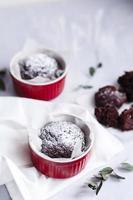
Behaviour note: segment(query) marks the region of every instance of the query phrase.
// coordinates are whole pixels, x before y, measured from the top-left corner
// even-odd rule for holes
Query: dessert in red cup
[[[55,118],[47,123],[38,131],[33,131],[29,136],[29,144],[33,165],[42,173],[47,176],[55,178],[68,178],[74,176],[80,172],[85,166],[87,162],[89,157],[90,157],[93,144],[93,135],[87,123],[75,116],[66,114],[62,114],[58,115],[55,115]]]
[[[36,99],[43,100],[50,100],[56,97],[63,91],[65,82],[66,75],[67,71],[65,62],[63,58],[52,50],[42,49],[38,49],[27,52],[23,51],[15,55],[11,61],[10,66],[10,72],[13,82],[14,87],[16,92],[19,96]]]

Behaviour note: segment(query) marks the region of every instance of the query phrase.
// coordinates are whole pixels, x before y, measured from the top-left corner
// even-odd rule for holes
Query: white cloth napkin
[[[96,121],[90,114],[86,108],[77,105],[71,104],[58,104],[27,99],[21,98],[6,97],[0,98],[0,113],[2,113],[0,117],[0,131],[1,129],[0,140],[0,184],[6,184],[9,192],[13,200],[37,200],[35,199],[43,200],[47,199],[51,197],[66,187],[75,182],[76,182],[93,170],[97,168],[106,164],[124,150],[124,148],[122,144]],[[88,122],[91,130],[94,134],[95,138],[94,146],[92,155],[88,162],[88,163],[84,170],[76,176],[68,179],[61,180],[57,179],[49,178],[41,174],[32,166],[28,146],[28,128],[40,128],[45,122],[51,113],[60,113],[73,114]]]

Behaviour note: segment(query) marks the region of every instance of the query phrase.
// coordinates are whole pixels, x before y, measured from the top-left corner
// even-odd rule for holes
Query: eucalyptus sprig
[[[106,167],[102,169],[98,172],[98,174],[93,176],[91,179],[92,180],[88,183],[88,187],[93,190],[94,190],[97,196],[99,192],[102,187],[104,182],[108,180],[108,178],[112,177],[119,180],[123,180],[126,178],[122,176],[117,174],[114,170],[114,169],[110,167]],[[118,169],[122,169],[128,171],[133,171],[133,165],[130,164],[126,162],[122,163],[121,163],[119,167],[118,168]]]
[[[84,90],[91,89],[94,87],[90,85],[83,85],[81,84],[79,85],[75,88],[73,89],[76,91],[80,90],[81,89],[86,89]]]
[[[94,76],[94,74],[95,74],[97,69],[102,67],[102,63],[100,61],[96,66],[96,67],[91,66],[90,68],[89,66],[89,72],[90,76]]]
[[[90,76],[94,76],[94,75],[96,72],[96,70],[99,70],[97,69],[102,67],[102,63],[100,61],[94,68],[93,66],[89,67],[88,71],[89,69],[89,74]],[[93,86],[91,85],[85,84],[87,85],[82,84],[78,85],[75,89],[74,87],[73,91],[77,91],[81,89],[88,90],[93,88]]]

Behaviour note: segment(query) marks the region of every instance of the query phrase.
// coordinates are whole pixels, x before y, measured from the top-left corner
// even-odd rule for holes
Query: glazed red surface
[[[46,85],[33,85],[26,83],[24,83],[18,80],[11,75],[13,82],[14,87],[16,92],[19,96],[24,97],[36,99],[43,100],[47,100],[47,101],[55,98],[56,97],[63,91],[65,82],[65,77],[62,77],[62,79],[58,80],[53,83],[50,83]]]
[[[58,178],[62,179],[63,178],[68,178],[77,175],[85,166],[87,162],[89,157],[90,157],[91,151],[87,153],[87,154],[80,158],[74,161],[71,161],[66,163],[54,162],[54,159],[53,161],[47,160],[46,159],[41,157],[32,150],[30,146],[30,148],[31,156],[33,164],[36,168],[37,169],[43,174],[50,177],[54,178]]]

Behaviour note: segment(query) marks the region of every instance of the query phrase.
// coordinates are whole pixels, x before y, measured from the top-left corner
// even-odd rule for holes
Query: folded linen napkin
[[[76,181],[81,180],[81,178],[93,170],[99,167],[104,165],[120,153],[124,148],[122,144],[96,121],[90,114],[88,110],[81,106],[73,104],[58,104],[47,102],[38,101],[22,98],[4,97],[0,99],[0,109],[1,113],[3,113],[0,117],[0,128],[1,132],[0,137],[0,184],[6,184],[6,185],[13,200],[32,200],[36,199],[43,200],[47,199],[51,197],[68,186]],[[68,179],[61,180],[57,179],[49,178],[41,174],[32,166],[28,146],[28,128],[40,128],[44,124],[47,119],[48,115],[53,113],[58,113],[73,114],[78,116],[83,120],[88,122],[91,130],[93,131],[95,138],[94,146],[92,154],[84,170],[76,176]]]

